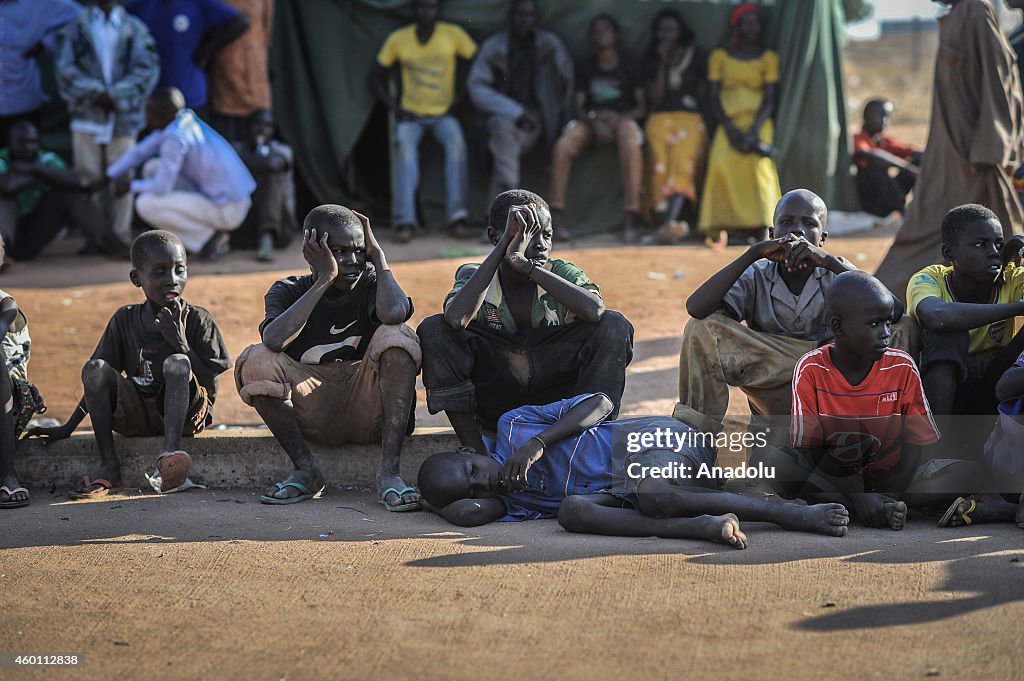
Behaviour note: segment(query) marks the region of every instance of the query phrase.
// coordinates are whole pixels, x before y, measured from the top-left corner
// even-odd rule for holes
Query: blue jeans
[[[419,166],[418,149],[425,130],[429,129],[437,141],[445,149],[446,208],[449,224],[468,216],[465,199],[467,183],[467,156],[466,147],[460,126],[454,117],[447,115],[438,117],[421,117],[411,121],[399,122],[396,127],[397,154],[396,159],[396,175],[392,209],[393,224],[416,224],[415,194],[419,183]]]

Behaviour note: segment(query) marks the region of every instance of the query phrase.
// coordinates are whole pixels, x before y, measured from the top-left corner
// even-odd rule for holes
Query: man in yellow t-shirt
[[[998,402],[995,396],[995,384],[1005,370],[1011,366],[1024,349],[1024,333],[1013,334],[1015,318],[1024,314],[1024,268],[1018,263],[1024,250],[1024,237],[1014,236],[1004,244],[1001,224],[993,211],[979,204],[965,204],[947,211],[941,226],[942,256],[953,265],[931,265],[917,272],[911,279],[907,290],[908,312],[922,327],[924,334],[920,365],[925,392],[934,414],[995,414]]]
[[[460,237],[469,236],[465,200],[467,180],[466,148],[459,122],[449,113],[455,97],[456,58],[469,60],[476,54],[476,42],[459,26],[438,21],[441,0],[413,0],[415,23],[390,33],[378,55],[371,80],[372,93],[394,114],[396,121],[397,157],[392,160],[397,168],[392,204],[392,218],[396,237],[403,242],[410,240],[416,228],[415,195],[419,179],[418,148],[424,132],[429,130],[445,150],[446,208],[450,234]],[[397,102],[388,88],[388,71],[397,65],[401,72],[401,97]]]

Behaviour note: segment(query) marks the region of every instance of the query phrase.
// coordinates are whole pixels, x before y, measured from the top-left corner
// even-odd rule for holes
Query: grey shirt
[[[791,292],[782,278],[778,263],[763,259],[747,268],[723,298],[723,306],[728,314],[739,321],[746,321],[748,327],[756,331],[776,334],[794,338],[819,342],[832,336],[825,319],[824,293],[836,275],[825,268],[816,268],[798,296]],[[852,267],[846,260],[839,258],[847,266]]]

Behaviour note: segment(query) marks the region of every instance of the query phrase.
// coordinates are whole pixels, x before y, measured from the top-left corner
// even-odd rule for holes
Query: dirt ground
[[[73,503],[39,494],[28,509],[5,513],[0,538],[0,584],[5,610],[0,622],[0,653],[84,654],[85,665],[73,671],[0,668],[1,679],[98,678],[295,680],[300,679],[567,679],[886,679],[1019,679],[1024,617],[1021,531],[1010,525],[943,530],[922,517],[900,533],[856,528],[843,539],[782,532],[769,525],[746,524],[752,546],[743,551],[701,542],[570,535],[551,520],[458,529],[429,514],[388,514],[369,495],[331,491],[324,499],[290,507],[261,507],[252,493],[197,490],[161,498],[152,495]]]

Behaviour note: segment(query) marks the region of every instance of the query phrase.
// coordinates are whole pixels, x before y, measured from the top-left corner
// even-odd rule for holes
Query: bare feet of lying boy
[[[854,514],[866,527],[881,528],[888,527],[895,531],[903,529],[907,515],[907,507],[905,503],[892,497],[876,493],[850,494]]]

